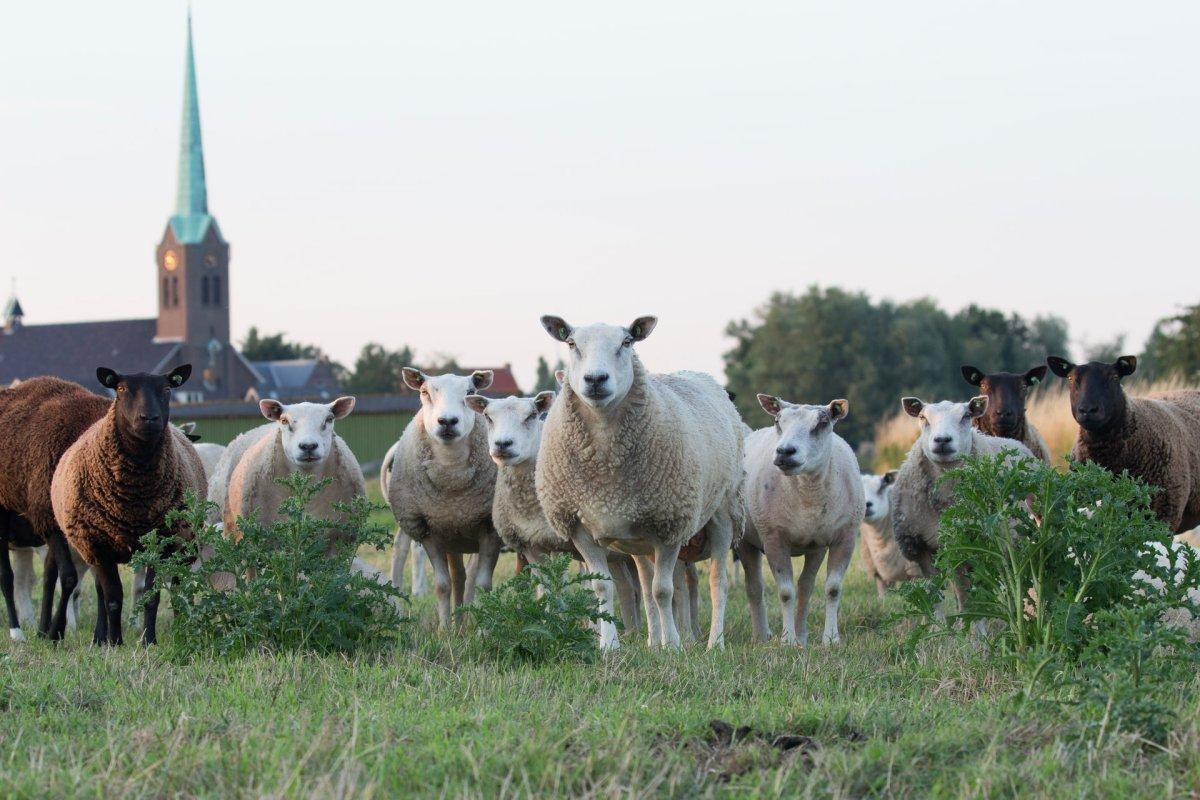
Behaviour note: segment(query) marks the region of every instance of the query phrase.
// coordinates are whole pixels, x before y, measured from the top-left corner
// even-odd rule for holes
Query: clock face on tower
[[[178,264],[178,257],[174,250],[168,250],[164,256],[164,267],[169,271],[175,270]]]

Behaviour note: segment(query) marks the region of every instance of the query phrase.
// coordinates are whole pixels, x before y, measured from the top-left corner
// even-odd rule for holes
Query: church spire
[[[207,196],[192,38],[191,12],[189,8],[188,19],[184,93],[178,173],[176,216],[189,217],[208,215]]]

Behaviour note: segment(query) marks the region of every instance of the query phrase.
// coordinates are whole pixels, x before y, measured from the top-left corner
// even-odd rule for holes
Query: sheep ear
[[[554,374],[555,379],[558,385],[561,387],[565,385],[567,380],[566,371],[561,369],[555,371]]]
[[[773,417],[777,417],[781,410],[784,402],[778,397],[760,393],[757,396],[758,402],[764,411]]]
[[[968,412],[972,418],[979,418],[985,413],[988,405],[988,399],[986,395],[981,395],[972,398],[968,403]]]
[[[898,476],[898,470],[890,470],[882,476],[882,484],[886,486],[889,485],[894,484]]]
[[[488,399],[480,395],[472,394],[465,397],[465,404],[476,413],[483,414],[488,405]]]
[[[635,319],[628,329],[631,337],[636,341],[642,341],[647,338],[657,325],[657,318],[654,316],[643,316]]]
[[[181,431],[186,435],[190,436],[194,433],[196,426],[196,422],[187,422],[178,426]]]
[[[353,396],[343,396],[336,399],[330,406],[330,410],[336,420],[342,419],[349,415],[353,410],[356,404],[356,398]]]
[[[1027,371],[1024,376],[1024,380],[1027,387],[1033,387],[1043,382],[1047,371],[1047,366],[1042,365],[1034,368]]]
[[[565,320],[557,316],[548,315],[540,317],[540,321],[544,329],[555,339],[561,342],[565,342],[570,336],[573,329]]]
[[[492,385],[495,373],[491,370],[477,370],[472,373],[471,377],[472,383],[476,391],[484,391]]]
[[[1134,373],[1136,369],[1137,361],[1136,356],[1130,355],[1126,355],[1118,358],[1113,365],[1118,375],[1122,377],[1126,377]]]
[[[414,391],[419,391],[427,378],[422,371],[414,367],[404,367],[402,370],[402,377],[404,384]]]
[[[961,370],[963,378],[970,384],[974,386],[980,386],[984,376],[982,372],[976,367],[968,365],[962,365]]]
[[[115,389],[120,380],[120,375],[108,367],[101,367],[96,370],[97,378],[100,384],[106,388]]]
[[[545,413],[549,411],[556,397],[556,392],[552,391],[544,391],[537,394],[534,399],[535,407],[539,413]]]
[[[259,402],[260,411],[265,418],[271,421],[278,421],[282,415],[284,410],[283,406],[279,401],[271,399],[264,399]]]
[[[168,383],[173,388],[180,388],[188,379],[192,372],[192,366],[189,364],[183,364],[172,370],[167,376]]]
[[[847,399],[835,399],[829,404],[827,408],[831,422],[837,422],[847,417],[849,412],[849,404]]]
[[[1048,356],[1046,360],[1050,371],[1060,378],[1066,378],[1074,367],[1072,363],[1063,358],[1055,356]]]
[[[196,434],[184,433],[185,437],[191,442],[195,442],[200,441],[202,437]]]
[[[925,405],[919,398],[913,397],[903,397],[901,402],[904,412],[913,417],[917,417]]]

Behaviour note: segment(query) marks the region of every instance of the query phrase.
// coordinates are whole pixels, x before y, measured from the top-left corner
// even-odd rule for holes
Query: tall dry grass
[[[1055,381],[1038,392],[1028,401],[1026,410],[1027,416],[1044,438],[1057,466],[1063,467],[1077,435],[1078,427],[1071,414],[1066,381]],[[899,467],[918,435],[918,423],[901,411],[877,424],[874,442],[874,471],[878,472]],[[1152,382],[1131,382],[1126,388],[1130,396],[1137,397],[1178,390],[1200,388],[1180,379],[1170,379]]]

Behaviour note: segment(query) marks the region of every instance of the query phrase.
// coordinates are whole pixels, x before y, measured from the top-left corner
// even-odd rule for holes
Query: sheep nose
[[[932,441],[936,444],[949,444],[952,440],[952,436],[935,436]]]
[[[1084,415],[1093,415],[1099,413],[1099,407],[1095,405],[1091,405],[1087,406],[1079,406],[1079,412]]]
[[[303,442],[298,445],[300,450],[306,453],[310,453],[315,451],[318,447],[318,443],[314,442]]]
[[[504,451],[510,448],[514,443],[513,439],[505,439],[503,440],[495,440],[494,445],[495,448],[500,451]]]
[[[777,447],[775,452],[778,456],[785,457],[794,456],[798,449],[792,445],[782,445],[784,446]]]
[[[873,508],[873,502],[871,501],[867,501],[866,504],[866,509],[869,513]]]
[[[1015,411],[1009,409],[1005,409],[998,412],[998,417],[1004,420],[1009,420],[1014,419],[1016,415]]]
[[[160,415],[154,415],[140,414],[139,417],[140,421],[145,422],[156,422],[160,419]]]
[[[588,386],[594,388],[601,386],[609,379],[609,374],[600,372],[602,373],[591,373],[585,374],[583,379]]]
[[[453,427],[458,423],[459,419],[458,417],[438,417],[437,421],[440,426],[447,427]]]

